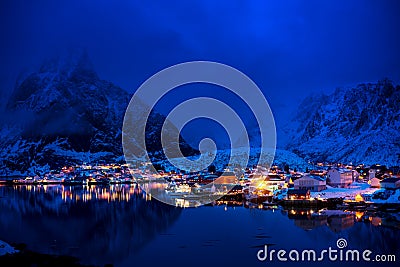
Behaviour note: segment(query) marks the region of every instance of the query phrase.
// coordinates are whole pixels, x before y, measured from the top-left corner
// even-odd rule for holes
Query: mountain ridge
[[[291,120],[285,128],[285,133],[288,141],[285,148],[313,161],[323,161],[372,164],[379,163],[393,166],[398,164],[400,149],[400,110],[399,106],[400,100],[400,86],[386,79],[373,83],[360,84],[355,87],[346,89],[340,88],[331,94],[316,94],[306,97],[300,105],[296,115]]]
[[[11,171],[16,170],[38,169],[45,165],[51,168],[87,161],[122,161],[122,122],[131,97],[126,91],[110,82],[99,78],[89,58],[87,52],[83,50],[66,57],[61,57],[46,61],[38,70],[27,75],[17,82],[6,106],[5,117],[6,124],[1,128],[1,156],[3,165]],[[151,155],[158,156],[160,147],[156,145],[165,117],[153,110],[150,114],[148,126],[146,130],[146,148]],[[183,152],[191,155],[197,152],[181,138],[180,144]],[[177,129],[173,127],[168,130],[167,134],[179,134]]]

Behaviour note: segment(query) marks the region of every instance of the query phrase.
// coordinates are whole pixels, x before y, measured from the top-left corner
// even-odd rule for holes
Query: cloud
[[[387,76],[396,82],[400,81],[400,36],[400,10],[398,1],[289,1],[284,3],[265,1],[205,1],[175,2],[154,1],[150,2],[120,1],[28,1],[16,0],[12,1],[2,1],[0,19],[2,38],[0,46],[0,80],[2,91],[11,90],[17,76],[21,69],[39,64],[43,59],[72,46],[86,47],[100,76],[114,82],[130,92],[134,91],[143,81],[161,69],[181,62],[193,60],[212,60],[231,65],[247,74],[263,89],[273,108],[278,114],[285,111],[284,104],[291,108],[301,98],[316,90],[332,91],[337,86],[375,80]]]

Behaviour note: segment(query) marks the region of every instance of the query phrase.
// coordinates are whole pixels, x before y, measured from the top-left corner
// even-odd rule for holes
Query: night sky
[[[363,82],[374,82],[387,76],[397,84],[400,80],[400,5],[398,1],[220,1],[119,1],[60,1],[44,0],[32,1],[11,0],[1,1],[0,16],[1,37],[0,48],[1,69],[0,74],[1,93],[4,98],[12,90],[17,75],[22,71],[34,69],[45,59],[73,47],[83,47],[87,49],[97,71],[102,78],[113,82],[132,93],[142,82],[161,69],[182,62],[196,60],[210,60],[230,65],[244,72],[257,83],[268,99],[279,125],[302,98],[313,92],[323,91],[329,93],[337,87],[354,85]]]

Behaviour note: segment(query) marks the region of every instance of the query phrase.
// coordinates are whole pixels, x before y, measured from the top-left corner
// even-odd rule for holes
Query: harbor
[[[276,165],[269,168],[259,166],[243,169],[236,169],[230,165],[221,172],[214,169],[191,173],[181,172],[177,170],[168,171],[160,170],[155,174],[151,172],[147,166],[136,168],[131,168],[126,164],[101,164],[91,165],[86,163],[78,166],[68,166],[40,175],[21,177],[1,177],[0,185],[7,186],[27,185],[37,187],[45,187],[49,185],[74,186],[89,188],[96,186],[128,185],[134,188],[144,190],[151,196],[154,190],[170,201],[176,206],[183,207],[195,206],[211,203],[217,200],[247,202],[267,206],[279,206],[286,208],[357,210],[387,210],[398,211],[400,207],[400,178],[393,174],[393,170],[380,165],[368,166],[347,166],[336,164],[336,166],[319,164],[319,168],[302,172],[292,170],[288,167],[280,168]]]
[[[289,247],[295,242],[321,249],[328,245],[338,236],[345,236],[352,247],[361,248],[374,247],[375,253],[390,253],[398,256],[398,239],[400,235],[400,219],[397,212],[393,211],[336,209],[294,207],[253,203],[245,199],[230,199],[226,196],[205,206],[188,209],[170,206],[153,199],[135,184],[85,185],[26,185],[0,186],[0,205],[2,212],[0,219],[0,232],[4,242],[20,248],[22,243],[29,249],[39,253],[55,255],[65,255],[82,259],[82,263],[102,266],[106,263],[111,263],[115,266],[130,266],[136,260],[145,261],[158,248],[163,248],[157,255],[164,257],[178,251],[181,256],[171,258],[178,266],[194,257],[200,251],[217,259],[223,259],[233,266],[249,264],[258,265],[254,256],[263,244],[276,244],[275,247]],[[228,252],[242,255],[237,258],[223,258]],[[205,264],[208,258],[201,258],[194,266]],[[13,224],[8,223],[9,218],[13,218]],[[47,234],[36,235],[37,231]],[[84,222],[77,228],[77,222]],[[331,266],[329,261],[323,264]]]
[[[0,260],[6,262],[13,257],[24,259],[26,255],[35,255],[57,261],[58,256],[80,259],[80,263],[101,266],[111,262],[115,266],[131,267],[133,261],[146,262],[155,250],[165,257],[177,252],[181,256],[172,258],[170,264],[178,266],[196,257],[198,251],[233,266],[250,264],[254,266],[260,264],[254,255],[266,245],[278,247],[291,247],[293,243],[303,246],[323,249],[334,240],[345,236],[352,246],[362,249],[373,247],[376,253],[387,253],[398,258],[400,231],[400,180],[397,169],[377,164],[356,166],[338,163],[317,163],[301,169],[278,163],[271,166],[254,165],[243,168],[233,165],[228,165],[190,172],[172,168],[163,162],[132,165],[113,163],[83,163],[78,165],[64,166],[58,169],[39,171],[22,175],[0,178],[0,233],[10,252]],[[225,259],[223,255],[232,255],[232,253],[244,256],[237,259]],[[192,266],[203,266],[207,263],[203,259]],[[329,267],[332,262],[323,262]],[[34,233],[47,233],[38,236]]]

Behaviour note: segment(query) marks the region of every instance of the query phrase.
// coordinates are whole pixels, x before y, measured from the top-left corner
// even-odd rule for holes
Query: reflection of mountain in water
[[[9,242],[26,243],[30,249],[44,253],[48,252],[73,255],[92,263],[116,262],[125,258],[129,255],[135,253],[158,234],[164,231],[179,218],[181,210],[177,208],[163,204],[157,201],[148,201],[145,194],[132,187],[96,188],[89,193],[93,196],[97,196],[97,199],[88,200],[89,190],[78,187],[67,187],[55,186],[46,188],[36,187],[22,187],[16,190],[11,187],[0,187],[0,237]]]

